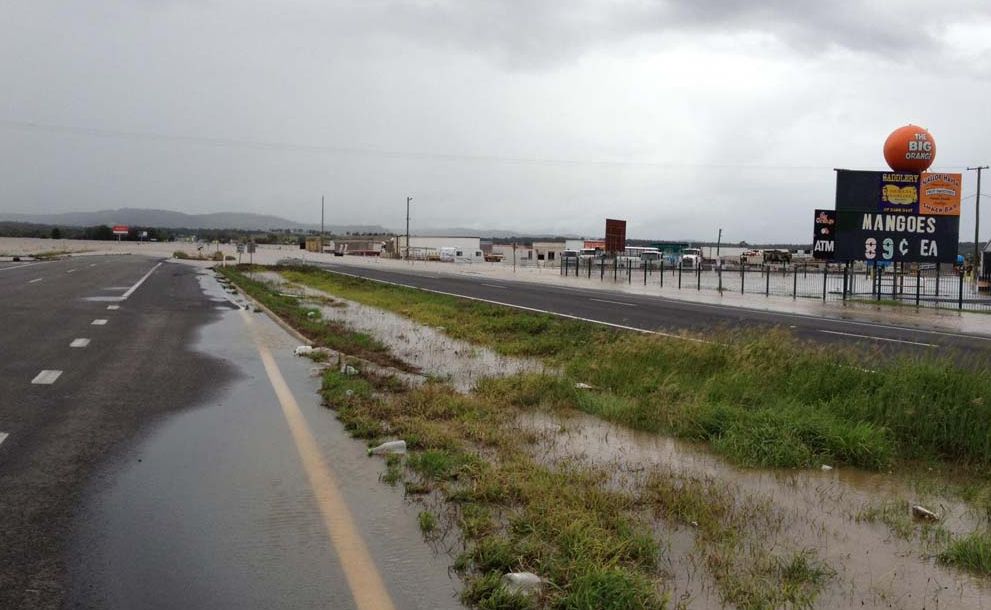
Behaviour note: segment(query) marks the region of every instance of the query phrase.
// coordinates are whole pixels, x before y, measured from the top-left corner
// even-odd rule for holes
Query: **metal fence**
[[[991,311],[991,295],[987,291],[987,282],[977,282],[969,275],[957,270],[948,271],[937,266],[894,265],[886,267],[869,267],[862,264],[824,264],[755,265],[706,263],[696,266],[666,264],[662,261],[627,262],[620,259],[603,257],[580,259],[571,257],[559,260],[560,274],[619,283],[639,283],[683,290],[714,290],[723,293],[753,294],[833,301],[873,302],[921,307],[979,311]]]

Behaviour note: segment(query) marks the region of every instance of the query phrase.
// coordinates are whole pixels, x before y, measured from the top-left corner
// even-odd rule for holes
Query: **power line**
[[[39,132],[111,139],[140,140],[252,150],[328,154],[339,154],[398,159],[446,161],[485,162],[522,165],[614,167],[618,168],[695,169],[813,171],[833,170],[829,166],[715,163],[685,163],[615,160],[589,160],[489,155],[379,149],[375,148],[333,145],[313,145],[284,142],[203,136],[180,135],[154,132],[133,131],[0,119],[0,128],[29,132]],[[961,167],[945,166],[945,169],[964,169]]]

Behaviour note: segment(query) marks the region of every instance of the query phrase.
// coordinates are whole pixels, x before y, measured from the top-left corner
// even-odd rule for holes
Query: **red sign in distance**
[[[127,235],[129,232],[129,227],[125,225],[114,225],[112,229],[113,234],[118,235]]]

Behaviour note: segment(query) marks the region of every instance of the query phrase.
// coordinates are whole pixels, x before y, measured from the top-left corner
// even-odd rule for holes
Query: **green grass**
[[[536,356],[563,370],[564,376],[549,374],[482,382],[482,392],[490,396],[502,396],[519,406],[573,407],[639,430],[668,433],[703,442],[734,461],[748,466],[809,467],[824,463],[882,470],[899,462],[928,459],[961,465],[991,465],[991,387],[986,370],[961,369],[949,358],[886,360],[862,352],[800,342],[783,330],[758,333],[723,333],[707,343],[618,331],[592,324],[337,275],[310,268],[284,269],[286,278],[343,297],[399,313],[420,323],[443,328],[446,333],[510,355]],[[575,391],[574,382],[590,383],[595,391]],[[871,362],[871,372],[863,368],[865,357]]]
[[[423,533],[428,534],[434,532],[437,528],[437,518],[432,513],[425,511],[418,513],[418,523],[420,528]]]
[[[660,547],[647,522],[638,513],[634,497],[606,489],[607,472],[591,468],[550,469],[533,461],[527,444],[534,440],[514,427],[506,415],[513,407],[476,396],[461,395],[445,384],[429,383],[414,389],[401,389],[386,379],[372,376],[361,379],[331,370],[324,374],[323,394],[337,400],[351,389],[351,401],[328,401],[346,427],[357,431],[372,443],[388,438],[405,438],[410,451],[406,458],[406,472],[423,491],[431,490],[444,496],[467,546],[455,564],[467,582],[462,600],[478,608],[604,608],[659,609],[666,605],[659,587],[663,577],[658,565]],[[504,572],[522,570],[536,572],[554,584],[538,596],[530,597],[509,594],[498,583]],[[425,531],[439,524],[424,525],[431,518],[420,516],[420,525]],[[377,427],[379,436],[363,435]]]
[[[313,345],[325,347],[370,361],[385,366],[389,366],[412,372],[415,368],[392,356],[384,344],[367,334],[355,331],[340,323],[322,319],[318,309],[301,306],[298,298],[280,294],[264,283],[250,278],[242,272],[248,267],[236,268],[232,266],[217,268],[217,272],[225,276],[252,297],[267,307],[296,330],[312,341]]]
[[[991,576],[991,533],[985,532],[976,532],[968,536],[953,541],[946,550],[939,555],[939,562],[962,568],[983,576]]]

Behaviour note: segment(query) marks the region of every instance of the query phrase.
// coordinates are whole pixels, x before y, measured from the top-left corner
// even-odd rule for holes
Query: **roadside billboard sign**
[[[247,253],[252,254],[256,252],[256,246],[255,242],[248,242],[247,245]]]
[[[626,220],[606,219],[605,240],[605,248],[607,252],[614,253],[624,252],[626,248]]]
[[[852,210],[836,210],[835,259],[847,261],[954,263],[957,256],[959,228],[959,217],[871,212]]]
[[[834,232],[834,259],[843,261],[952,263],[956,261],[959,238],[960,190],[961,174],[892,172],[837,170],[836,204]]]
[[[835,256],[835,233],[836,213],[834,210],[816,209],[814,219],[813,258],[819,260],[832,260]]]
[[[919,187],[919,213],[926,215],[959,216],[961,208],[961,193],[962,175],[957,173],[923,173],[920,178]]]
[[[114,225],[112,228],[113,235],[124,236],[128,235],[129,231],[129,227],[125,225]]]

